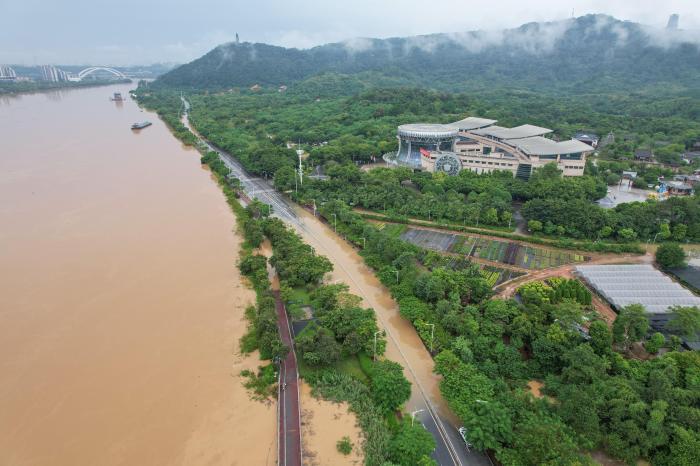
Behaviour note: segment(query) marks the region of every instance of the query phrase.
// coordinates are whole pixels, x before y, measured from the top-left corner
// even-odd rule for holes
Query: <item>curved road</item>
[[[274,215],[296,229],[317,251],[327,256],[336,267],[335,274],[351,287],[351,291],[361,296],[369,306],[374,308],[381,325],[387,333],[387,355],[404,366],[406,375],[412,383],[412,394],[406,406],[432,435],[436,443],[436,448],[431,456],[442,466],[481,465],[486,466],[492,464],[486,455],[468,449],[457,431],[456,420],[439,393],[437,376],[432,373],[433,363],[432,359],[413,327],[396,312],[397,307],[393,300],[388,303],[381,301],[388,292],[377,293],[383,286],[367,267],[357,252],[341,239],[329,232],[329,228],[316,218],[302,211],[298,215],[294,205],[289,202],[266,180],[251,176],[234,157],[201,137],[189,124],[187,112],[191,106],[183,97],[184,112],[183,122],[210,150],[215,151],[230,170],[241,182],[242,188],[250,198],[256,198],[272,206]]]

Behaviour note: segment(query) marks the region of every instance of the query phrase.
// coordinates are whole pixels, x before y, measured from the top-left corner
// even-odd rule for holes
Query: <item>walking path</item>
[[[279,445],[278,452],[279,456],[278,465],[283,466],[302,466],[302,458],[299,389],[297,362],[286,310],[281,298],[279,290],[272,290],[275,300],[280,336],[283,343],[288,346],[289,351],[284,360],[280,361],[280,368],[278,394]]]

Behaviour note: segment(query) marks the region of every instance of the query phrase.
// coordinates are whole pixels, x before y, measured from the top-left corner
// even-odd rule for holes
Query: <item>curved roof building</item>
[[[436,124],[406,124],[398,127],[397,135],[399,140],[399,149],[396,156],[396,161],[400,164],[419,169],[421,168],[421,150],[429,152],[448,151],[453,151],[455,142],[459,135],[458,130],[448,125]]]

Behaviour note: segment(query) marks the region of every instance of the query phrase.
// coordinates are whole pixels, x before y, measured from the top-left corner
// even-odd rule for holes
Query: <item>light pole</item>
[[[431,354],[433,351],[434,334],[435,324],[428,323],[424,323],[424,325],[431,326],[431,334],[430,349]]]
[[[396,282],[398,285],[399,281],[399,272],[398,270],[394,271],[396,272]]]
[[[337,215],[334,213],[332,214],[334,218],[334,231],[337,232]]]
[[[412,426],[414,425],[415,416],[419,413],[424,411],[424,409],[421,409],[411,412]]]
[[[377,339],[377,335],[380,334],[384,334],[384,330],[380,330],[374,333],[373,356],[373,360],[376,361],[376,355]]]
[[[363,249],[367,248],[366,247],[366,238],[364,237],[362,237],[363,245]]]
[[[428,212],[429,222],[431,221],[431,211],[429,208]]]
[[[316,209],[317,211],[316,203],[315,199],[312,199],[313,203],[313,214],[315,218],[316,215]]]

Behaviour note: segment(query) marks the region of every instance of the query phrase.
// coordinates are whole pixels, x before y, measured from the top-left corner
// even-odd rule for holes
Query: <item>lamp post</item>
[[[399,281],[399,272],[398,270],[394,271],[396,272],[396,282],[398,285]]]
[[[415,416],[419,413],[424,411],[424,409],[421,409],[411,412],[412,426],[414,425]]]
[[[363,249],[367,248],[366,247],[366,238],[364,237],[362,237],[363,245]]]
[[[316,215],[316,209],[317,211],[316,203],[315,199],[312,199],[313,203],[313,214],[315,218]]]
[[[334,218],[334,231],[337,232],[337,215],[334,213],[332,214]]]

